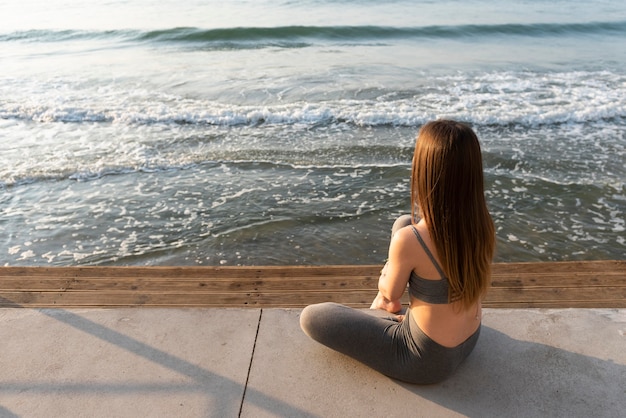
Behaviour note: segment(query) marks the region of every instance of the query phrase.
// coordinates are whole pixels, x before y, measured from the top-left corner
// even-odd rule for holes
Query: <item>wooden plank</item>
[[[318,276],[342,274],[347,275],[379,275],[381,265],[333,265],[331,266],[243,266],[239,267],[227,266],[211,266],[201,267],[179,266],[155,266],[151,267],[135,266],[126,267],[122,266],[88,266],[66,267],[0,267],[0,276],[48,276],[52,274],[56,277],[99,277],[126,276],[133,275],[139,277],[184,277],[188,278],[205,277],[281,277]],[[602,260],[596,261],[497,263],[493,264],[492,271],[493,275],[522,273],[543,274],[577,272],[619,271],[623,272],[626,267],[626,260]]]
[[[150,267],[119,267],[115,266],[107,267],[0,267],[0,280],[4,277],[18,276],[27,277],[38,277],[74,278],[85,277],[106,278],[113,277],[188,278],[214,278],[218,277],[226,279],[239,278],[256,278],[273,277],[296,278],[306,276],[374,276],[378,277],[382,266],[360,265],[342,265],[338,266],[286,266],[234,267],[164,267],[160,266]]]
[[[0,290],[39,290],[43,291],[48,290],[66,290],[69,286],[72,280],[53,278],[44,279],[28,277],[0,277]]]
[[[508,263],[494,263],[492,267],[492,275],[524,273],[531,274],[537,274],[548,275],[554,273],[589,272],[612,271],[620,271],[623,275],[626,268],[626,260],[599,260],[595,261],[572,261],[550,262],[530,262]]]
[[[327,301],[333,301],[351,305],[370,305],[375,295],[372,291],[358,291],[334,292],[312,291],[300,293],[245,293],[239,292],[204,294],[177,293],[173,292],[164,293],[94,292],[0,292],[0,306],[7,307],[25,306],[34,307],[45,307],[52,306],[75,307],[101,306],[108,307],[131,306],[176,306],[183,307],[202,306],[209,307],[213,306],[248,307],[266,307],[270,306],[303,307],[309,304]]]
[[[164,293],[126,292],[0,292],[0,307],[125,307],[129,306],[158,307],[289,307],[300,308],[313,303],[332,301],[355,307],[367,308],[375,295],[374,291],[324,292],[319,291],[294,294],[271,293],[243,293],[239,292],[204,294],[177,293],[173,292]],[[546,307],[558,308],[573,307],[603,307],[626,308],[626,300],[623,289],[619,294],[611,289],[605,298],[587,298],[584,292],[567,293],[557,289],[539,294],[516,294],[516,292],[502,293],[496,296],[492,294],[484,301],[484,306],[495,308]]]
[[[278,291],[295,291],[319,289],[323,289],[340,291],[354,289],[372,289],[376,287],[377,279],[369,277],[359,277],[338,276],[331,277],[274,278],[256,279],[225,279],[221,278],[211,279],[198,279],[130,278],[126,277],[106,278],[83,278],[71,280],[62,279],[45,281],[26,278],[18,278],[0,279],[0,290],[63,290],[72,291],[85,290],[166,291],[171,290],[195,292],[238,291],[257,291],[263,289]]]
[[[312,277],[305,276],[297,278],[274,278],[270,277],[259,279],[225,279],[221,278],[196,280],[180,279],[175,280],[165,279],[139,279],[98,281],[81,279],[73,281],[68,287],[73,290],[96,290],[114,288],[123,288],[131,290],[160,290],[164,291],[169,289],[182,291],[186,289],[194,292],[245,291],[259,291],[265,289],[273,291],[286,291],[331,290],[340,291],[356,289],[371,289],[376,288],[378,278],[370,277],[350,276]]]
[[[61,279],[53,278],[43,279],[36,277],[0,277],[0,290],[127,290],[166,291],[170,289],[184,290],[196,292],[213,292],[223,290],[253,291],[262,289],[287,290],[333,289],[338,291],[352,289],[368,289],[375,288],[378,279],[373,277],[349,276],[285,278],[242,279],[206,278],[193,279],[185,278],[173,279],[169,278],[133,277],[97,277],[70,279]],[[491,288],[574,287],[603,287],[624,285],[624,275],[617,272],[557,274],[548,276],[524,275],[520,274],[492,277]]]
[[[0,307],[88,307],[147,306],[300,307],[323,301],[334,301],[357,307],[368,307],[375,294],[380,266],[284,266],[222,267],[0,267]],[[626,307],[626,261],[596,261],[532,263],[494,263],[491,288],[485,301],[485,307]]]
[[[284,278],[296,278],[309,276],[349,276],[378,277],[381,266],[361,265],[347,265],[345,266],[272,266],[250,267],[70,267],[0,267],[0,280],[11,277],[40,277],[44,279],[52,277],[56,279],[65,278],[85,278],[89,277],[102,279],[114,277],[171,278],[191,279],[202,278],[210,279],[219,278],[228,279],[263,278],[267,277]],[[497,263],[493,265],[493,277],[501,277],[515,275],[526,275],[531,274],[537,277],[548,276],[555,274],[577,274],[594,273],[623,274],[626,269],[626,261],[612,261],[549,262],[529,263]]]
[[[524,289],[492,289],[487,295],[485,302],[502,303],[506,302],[510,303],[540,301],[552,301],[565,304],[569,301],[580,300],[626,300],[626,287],[603,287],[599,288],[575,287],[562,288],[556,287]]]
[[[541,287],[577,287],[581,286],[592,287],[619,286],[624,284],[625,279],[623,274],[610,274],[602,271],[602,273],[570,274],[556,274],[548,276],[522,275],[516,275],[492,277],[491,284],[491,288],[511,287],[518,288]]]
[[[187,307],[196,306],[258,307],[282,306],[287,307],[303,307],[309,304],[327,301],[333,301],[359,307],[368,307],[376,292],[312,292],[296,294],[264,293],[227,293],[207,294],[169,293],[145,293],[107,292],[103,293],[83,292],[0,292],[0,306],[7,307],[27,306],[34,307],[58,306],[67,307],[97,306],[104,307],[131,306],[170,306]],[[620,295],[603,298],[586,298],[584,294],[569,294],[555,292],[548,295],[535,295],[523,297],[499,297],[487,298],[484,303],[484,307],[529,307],[533,306],[554,307],[563,307],[588,306],[626,308],[626,300]]]
[[[291,279],[310,277],[361,277],[378,278],[379,266],[313,266],[267,267],[93,267],[59,267],[55,268],[9,267],[0,267],[0,281],[16,277],[49,280],[89,278],[106,280],[111,278],[178,279],[223,279],[227,280],[238,279],[284,278]],[[602,275],[623,275],[626,268],[626,262],[605,262],[513,263],[507,264],[494,264],[493,280],[515,277],[549,278],[558,275],[572,276],[589,274]]]

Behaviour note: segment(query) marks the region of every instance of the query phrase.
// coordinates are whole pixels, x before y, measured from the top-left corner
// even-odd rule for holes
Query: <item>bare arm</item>
[[[371,306],[372,309],[383,309],[389,312],[398,312],[401,308],[401,304],[400,299],[406,289],[409,277],[413,268],[412,260],[414,256],[410,243],[411,236],[407,234],[407,230],[404,229],[397,232],[392,239],[390,244],[388,261],[383,268],[378,283],[378,294]]]
[[[381,309],[392,313],[399,312],[402,307],[401,303],[399,299],[395,300],[390,300],[384,296],[380,290],[379,290],[377,295],[369,309]],[[382,278],[386,273],[388,264],[387,262],[381,271],[381,275],[379,279],[379,285]]]

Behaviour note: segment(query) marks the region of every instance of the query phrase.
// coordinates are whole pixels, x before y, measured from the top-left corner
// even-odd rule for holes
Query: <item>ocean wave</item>
[[[114,161],[109,161],[111,165],[104,168],[83,169],[75,171],[63,166],[51,167],[48,171],[37,174],[29,173],[13,173],[10,177],[2,179],[0,176],[0,190],[8,188],[44,182],[52,182],[70,180],[80,182],[87,182],[96,180],[111,176],[130,175],[138,173],[156,173],[186,170],[198,164],[181,164],[173,161],[168,165],[153,166],[149,165],[143,165],[121,167],[116,165]]]
[[[200,44],[205,47],[237,47],[242,48],[271,46],[299,47],[322,42],[363,42],[406,39],[437,38],[450,39],[502,36],[544,37],[588,35],[600,34],[605,35],[626,35],[626,21],[607,21],[606,22],[562,23],[494,24],[436,25],[431,26],[411,27],[376,26],[294,26],[272,27],[243,27],[206,29],[194,27],[180,27],[145,31],[129,29],[125,30],[92,31],[80,30],[29,30],[0,34],[0,42],[26,41],[31,42],[58,42],[91,39],[114,39],[139,42]]]
[[[426,38],[461,38],[481,36],[506,35],[539,37],[559,35],[620,34],[626,33],[626,21],[614,22],[558,23],[472,25],[441,25],[418,27],[364,26],[334,26],[330,27],[306,26],[227,28],[220,29],[178,28],[147,32],[138,36],[138,39],[172,42],[257,42],[305,39],[353,41],[368,40]]]
[[[32,29],[34,30],[24,30],[5,33],[0,33],[0,42],[61,42],[87,40],[106,39],[130,40],[143,37],[143,32],[138,30],[108,30],[104,31],[90,30],[74,30],[70,29],[58,30]]]
[[[141,111],[130,109],[85,109],[74,106],[0,106],[0,119],[31,121],[38,123],[105,123],[129,125],[171,125],[229,127],[258,127],[279,125],[290,126],[301,126],[305,129],[343,124],[360,127],[418,127],[430,120],[438,118],[452,118],[478,125],[498,125],[502,126],[517,125],[529,127],[571,123],[587,123],[603,121],[616,121],[622,124],[626,116],[624,100],[613,102],[591,97],[587,102],[563,102],[556,106],[543,105],[535,101],[520,106],[519,97],[512,101],[495,96],[479,98],[463,98],[448,106],[424,107],[420,98],[382,102],[372,100],[340,100],[316,103],[299,103],[262,106],[200,103],[187,107],[173,107],[165,109],[160,105],[151,110],[149,104]],[[491,102],[481,105],[478,101]]]
[[[331,171],[345,174],[349,176],[356,171],[363,172],[368,172],[374,169],[379,170],[385,168],[391,169],[398,168],[403,170],[407,168],[410,160],[396,163],[375,163],[365,164],[358,162],[350,163],[311,162],[305,163],[299,162],[277,161],[266,158],[244,158],[243,154],[249,154],[245,150],[240,153],[242,155],[233,159],[208,159],[183,162],[173,159],[167,163],[158,165],[140,164],[121,166],[114,161],[114,155],[108,165],[103,168],[84,169],[72,171],[69,167],[50,167],[48,171],[37,174],[14,172],[10,178],[0,178],[0,190],[38,183],[53,182],[69,180],[79,182],[89,182],[112,176],[123,176],[139,174],[150,174],[169,173],[193,169],[206,170],[218,169],[218,167],[241,171],[300,171],[306,174],[312,171]]]

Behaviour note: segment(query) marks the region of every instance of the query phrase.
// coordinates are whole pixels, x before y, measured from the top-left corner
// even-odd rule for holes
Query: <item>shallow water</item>
[[[482,141],[486,179],[486,196],[498,231],[497,261],[531,261],[624,258],[626,195],[626,7],[619,1],[499,3],[498,9],[483,1],[407,2],[340,1],[226,2],[115,1],[96,5],[62,1],[28,1],[0,6],[0,144],[0,223],[4,232],[0,263],[8,265],[139,264],[223,265],[380,263],[385,259],[389,230],[395,216],[409,211],[409,172],[415,134],[424,121],[449,116],[472,124]]]

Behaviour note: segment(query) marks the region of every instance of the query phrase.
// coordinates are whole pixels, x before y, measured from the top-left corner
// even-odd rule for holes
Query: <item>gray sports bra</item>
[[[437,270],[441,278],[440,280],[428,280],[421,277],[412,271],[409,280],[409,293],[414,297],[422,301],[433,304],[449,304],[449,285],[448,280],[441,268],[438,264],[415,227],[411,225],[413,231],[424,250]]]

